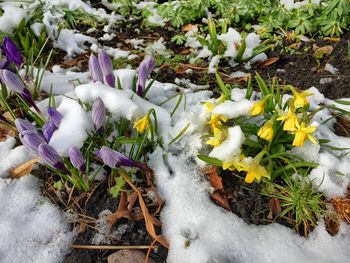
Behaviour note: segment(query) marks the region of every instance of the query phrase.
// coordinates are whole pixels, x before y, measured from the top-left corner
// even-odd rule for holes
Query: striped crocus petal
[[[105,106],[101,98],[99,97],[97,97],[94,101],[93,105],[92,106],[92,118],[94,126],[96,131],[100,131],[104,125],[105,119],[106,110],[105,112]]]
[[[106,52],[104,50],[100,49],[98,55],[98,59],[102,72],[104,79],[105,84],[109,85],[109,86],[114,88],[115,86],[115,77],[113,71],[113,67],[112,62],[110,58]]]
[[[37,132],[37,130],[35,126],[31,123],[25,119],[17,118],[15,120],[15,125],[19,133],[22,133],[26,131],[30,131]]]
[[[50,118],[50,121],[53,122],[51,123],[57,127],[55,128],[58,128],[60,124],[62,119],[63,119],[63,115],[55,109],[51,107],[50,108],[49,106],[47,111]]]
[[[139,163],[125,156],[121,153],[113,150],[105,146],[103,146],[97,153],[96,155],[108,166],[112,168],[115,168],[121,166],[131,167],[135,167],[143,169],[147,169],[147,166],[141,163]]]
[[[137,94],[141,97],[143,93],[145,88],[146,81],[149,76],[154,69],[156,65],[155,60],[150,56],[146,56],[139,66],[138,74],[137,89]]]
[[[18,66],[22,63],[22,59],[20,51],[18,49],[13,41],[7,36],[5,36],[1,45],[1,48],[4,55],[10,62],[12,62]]]
[[[82,172],[83,172],[87,169],[86,168],[85,160],[80,150],[76,147],[70,147],[68,154],[71,162],[73,166],[77,168]]]
[[[38,149],[38,153],[44,163],[58,170],[62,171],[66,171],[66,169],[63,162],[58,153],[54,148],[49,145],[45,143],[43,143],[39,145]]]
[[[48,144],[53,134],[57,129],[57,128],[53,123],[51,120],[47,122],[46,122],[42,128],[42,132],[45,139]]]
[[[103,82],[103,76],[101,67],[97,58],[95,55],[91,54],[90,58],[89,59],[89,69],[91,76],[91,77],[94,82],[98,81]]]
[[[19,136],[22,143],[29,151],[35,154],[38,154],[38,149],[40,144],[45,143],[45,142],[44,138],[37,132],[36,131],[32,131],[26,130],[28,131],[25,131]]]
[[[0,78],[2,82],[3,83],[11,90],[17,93],[21,94],[26,88],[26,87],[22,80],[18,75],[13,72],[6,69],[0,69]]]

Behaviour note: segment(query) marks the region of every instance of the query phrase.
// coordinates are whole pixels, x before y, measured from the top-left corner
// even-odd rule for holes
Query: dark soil
[[[91,187],[92,191],[85,193],[75,191],[69,199],[69,193],[63,188],[58,196],[51,184],[58,179],[48,171],[37,176],[43,179],[42,193],[49,198],[66,212],[74,215],[78,215],[71,224],[72,230],[78,228],[79,232],[72,244],[79,245],[93,245],[92,240],[97,232],[96,227],[96,220],[100,212],[108,209],[113,212],[117,210],[120,198],[115,198],[108,192],[109,186],[108,180],[98,183]],[[152,244],[153,238],[148,234],[144,220],[135,221],[124,218],[122,218],[112,227],[111,232],[116,231],[121,225],[123,229],[118,236],[118,238],[110,238],[109,244],[99,244],[102,245],[129,246],[148,245]],[[116,250],[72,249],[65,257],[63,262],[68,263],[98,263],[107,262],[107,257]],[[167,254],[167,249],[160,246],[151,251],[150,256],[155,262],[161,263],[166,262]],[[150,201],[147,197],[143,197],[150,213],[154,212]],[[137,186],[142,190],[146,183],[141,179]],[[161,229],[156,227],[158,234],[161,234]],[[134,209],[139,210],[137,202]],[[147,250],[142,251],[146,254]],[[44,176],[47,178],[42,178]]]

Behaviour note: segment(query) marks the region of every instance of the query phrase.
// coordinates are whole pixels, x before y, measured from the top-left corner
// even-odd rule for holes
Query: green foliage
[[[185,43],[187,38],[186,37],[184,34],[176,34],[178,35],[174,35],[171,39],[171,42],[173,42],[178,45],[181,45]]]
[[[325,199],[322,193],[318,192],[317,190],[307,178],[296,177],[285,179],[285,185],[275,184],[267,184],[263,190],[263,194],[273,198],[277,198],[279,200],[282,211],[279,215],[281,217],[291,217],[295,220],[294,225],[296,230],[299,232],[301,226],[303,226],[303,230],[305,237],[317,224],[317,220],[325,213]]]

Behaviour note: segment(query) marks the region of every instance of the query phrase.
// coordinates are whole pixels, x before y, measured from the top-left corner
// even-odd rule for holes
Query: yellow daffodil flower
[[[207,112],[211,113],[214,108],[215,108],[215,104],[211,102],[206,102],[202,105],[204,105],[205,108],[206,106]]]
[[[313,95],[313,94],[306,91],[301,92],[297,92],[297,91],[293,89],[294,101],[294,105],[296,108],[300,108],[305,106],[309,104],[309,103],[306,97],[309,96]]]
[[[289,108],[287,113],[282,114],[281,116],[276,119],[284,122],[283,130],[286,131],[295,131],[296,129],[296,125],[298,122],[297,116],[296,115],[291,108]]]
[[[227,120],[227,118],[222,115],[218,115],[212,114],[211,117],[210,121],[208,123],[211,127],[214,132],[214,128],[218,128],[217,127],[222,125],[222,122],[226,122]]]
[[[260,181],[262,177],[270,178],[268,173],[266,169],[262,166],[260,165],[258,160],[255,158],[251,158],[251,159],[248,164],[248,169],[246,170],[247,174],[245,180],[246,183],[251,183],[255,180]]]
[[[316,139],[310,134],[312,133],[316,130],[316,126],[308,126],[307,128],[305,122],[300,123],[302,124],[297,123],[296,128],[297,128],[295,132],[295,137],[292,144],[294,146],[303,146],[306,139],[309,139],[312,143],[317,144],[317,143]]]
[[[264,99],[260,101],[253,104],[253,105],[250,109],[250,111],[249,109],[251,115],[256,116],[254,115],[259,115],[264,113],[265,104],[266,100]]]
[[[214,137],[210,138],[206,143],[206,144],[211,145],[215,147],[219,146],[225,139],[226,138],[226,134],[225,131],[223,131],[215,127],[214,127],[213,131],[214,135]]]
[[[147,129],[149,128],[150,124],[149,116],[147,113],[145,116],[136,120],[133,127],[135,128],[138,133],[142,133]]]
[[[265,123],[259,130],[257,134],[259,137],[268,141],[272,141],[273,135],[273,122],[269,120],[270,121],[265,122]]]
[[[235,171],[236,170],[240,172],[241,171],[246,171],[248,168],[249,167],[245,164],[241,162],[232,162],[234,161],[229,162],[223,161],[223,162],[222,166],[223,170],[227,170],[227,169],[231,171]]]

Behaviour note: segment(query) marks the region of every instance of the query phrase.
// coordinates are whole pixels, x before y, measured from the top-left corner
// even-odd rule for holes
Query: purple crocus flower
[[[37,130],[35,126],[31,123],[28,121],[24,119],[18,118],[15,119],[15,124],[17,129],[19,132],[20,133],[24,133],[26,131],[30,131],[37,132]]]
[[[101,67],[97,58],[95,55],[91,54],[90,58],[89,59],[89,68],[91,76],[91,77],[94,82],[99,81],[103,83],[103,76],[102,72]]]
[[[149,76],[154,69],[156,65],[155,60],[150,56],[146,56],[141,63],[138,70],[137,92],[137,94],[141,97],[143,93],[145,88],[146,81]]]
[[[21,53],[20,52],[13,41],[7,36],[5,36],[1,45],[1,48],[3,53],[8,60],[8,61],[12,62],[18,66],[22,63]]]
[[[115,168],[120,166],[133,167],[137,167],[143,169],[148,169],[146,165],[137,162],[125,156],[121,153],[113,150],[105,146],[103,146],[97,153],[96,155],[108,166],[112,168]]]
[[[9,89],[15,92],[20,94],[23,98],[25,100],[33,107],[35,108],[38,113],[40,113],[40,111],[34,102],[32,98],[31,94],[20,77],[18,75],[11,71],[6,69],[0,69],[0,78],[1,82],[5,84]]]
[[[46,122],[42,128],[42,132],[45,139],[48,144],[55,130],[57,130],[57,128],[53,123],[51,120],[47,122]]]
[[[104,79],[105,84],[108,84],[109,86],[114,88],[115,86],[115,77],[113,71],[113,67],[112,62],[110,58],[106,52],[104,50],[100,49],[98,55],[98,59],[102,72]]]
[[[84,172],[86,168],[85,160],[80,150],[76,147],[70,147],[68,154],[71,162],[73,166],[77,168],[82,172]]]
[[[92,107],[92,118],[94,126],[96,130],[96,131],[100,131],[104,124],[105,118],[105,106],[101,98],[99,97],[97,97],[94,101]]]
[[[58,128],[60,124],[62,119],[63,119],[63,115],[55,109],[51,107],[50,108],[49,106],[47,111],[50,118],[50,120],[55,127]]]
[[[38,153],[44,163],[58,170],[63,171],[65,172],[66,170],[65,166],[58,153],[53,147],[45,143],[43,143],[39,145],[38,149]]]
[[[41,135],[39,135],[37,131],[32,131],[28,130],[26,131],[25,131],[19,136],[22,143],[29,151],[35,154],[38,154],[38,148],[40,144],[46,143],[44,139]]]

